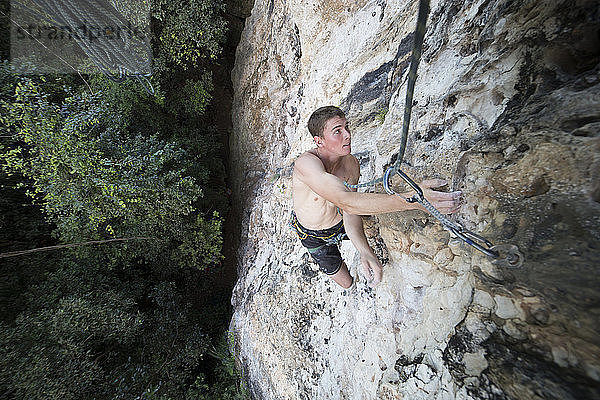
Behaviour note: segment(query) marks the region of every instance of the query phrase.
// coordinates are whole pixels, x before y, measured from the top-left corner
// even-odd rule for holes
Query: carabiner
[[[409,198],[405,198],[406,202],[412,203],[422,201],[424,197],[423,193],[420,187],[410,178],[406,174],[393,166],[387,169],[384,174],[383,181],[384,188],[387,193],[391,195],[399,195],[391,189],[390,184],[390,176],[393,172],[397,172],[409,185],[416,192],[413,196]]]
[[[398,168],[397,172],[409,185],[412,189],[416,192],[413,198],[417,197],[419,201],[424,199],[424,195],[422,190],[417,183],[416,183],[402,171]]]
[[[389,178],[390,180],[390,175],[393,171],[395,167],[389,167],[385,172],[383,178],[383,185],[386,192],[391,195],[396,195],[396,194],[391,188]]]
[[[458,227],[449,227],[449,230],[457,236],[457,237],[486,255],[492,258],[496,259],[499,257],[499,253],[494,250],[494,246],[488,240],[483,237],[463,228],[462,226],[458,225]]]

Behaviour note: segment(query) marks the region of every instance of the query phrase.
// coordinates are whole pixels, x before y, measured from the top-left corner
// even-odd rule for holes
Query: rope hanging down
[[[426,23],[429,11],[429,0],[420,0],[419,9],[410,62],[404,113],[402,129],[402,133],[400,147],[395,164],[390,168],[395,172],[400,169],[406,146],[411,115],[414,90],[417,75],[417,71],[421,56],[424,37],[426,30]],[[383,182],[384,178],[383,177],[361,184],[353,185],[346,183],[346,186],[353,188],[359,188],[371,186],[375,184]]]
[[[487,239],[468,230],[461,225],[450,220],[441,213],[424,197],[422,189],[400,169],[406,146],[412,108],[413,97],[418,65],[420,61],[429,8],[429,0],[420,0],[419,8],[408,77],[407,89],[400,147],[396,161],[392,166],[387,169],[382,177],[362,184],[352,185],[345,182],[346,186],[352,188],[366,187],[382,182],[387,193],[391,195],[399,195],[390,188],[390,176],[394,173],[398,173],[403,179],[415,192],[414,196],[404,199],[410,203],[418,202],[436,218],[440,221],[443,227],[468,244],[486,255],[495,259],[494,263],[499,266],[516,268],[521,266],[523,257],[515,245],[500,245],[494,246]]]

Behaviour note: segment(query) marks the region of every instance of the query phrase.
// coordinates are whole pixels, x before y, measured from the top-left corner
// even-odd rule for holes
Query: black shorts
[[[305,228],[298,222],[295,212],[291,213],[290,224],[300,239],[303,246],[306,247],[309,253],[319,266],[321,271],[328,275],[332,275],[338,272],[342,264],[342,260],[338,245],[341,240],[348,239],[343,224],[343,220],[331,228],[320,230],[312,230]]]

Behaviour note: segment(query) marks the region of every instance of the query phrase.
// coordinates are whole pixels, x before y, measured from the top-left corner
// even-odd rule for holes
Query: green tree
[[[224,35],[226,31],[226,24],[222,16],[224,8],[224,2],[217,0],[157,0],[152,3],[152,15],[158,22],[156,28],[158,68],[162,70],[162,65],[171,63],[183,69],[195,66],[202,61],[216,60],[221,51],[220,43],[224,40]]]
[[[67,243],[100,238],[123,237],[149,237],[161,240],[149,247],[162,251],[169,246],[179,247],[178,252],[190,255],[203,255],[194,259],[209,263],[220,261],[220,226],[218,214],[208,216],[216,222],[205,223],[204,217],[197,213],[194,205],[202,195],[202,189],[195,178],[187,172],[195,163],[177,143],[160,140],[156,134],[124,134],[120,129],[120,115],[107,112],[109,108],[101,95],[93,95],[86,92],[68,95],[61,104],[52,103],[34,82],[25,78],[16,87],[14,102],[2,101],[3,115],[1,121],[12,131],[15,141],[12,146],[5,146],[0,156],[8,173],[18,172],[33,182],[30,195],[42,204],[50,221],[56,224],[60,238]]]
[[[0,397],[12,399],[244,399],[230,354],[222,349],[213,352],[223,363],[214,371],[209,354],[211,338],[227,324],[229,293],[215,293],[212,282],[220,276],[212,271],[221,258],[221,216],[228,209],[223,190],[224,175],[219,132],[210,126],[211,117],[204,114],[212,98],[213,80],[210,70],[215,67],[225,33],[225,23],[221,15],[224,4],[217,0],[152,1],[152,41],[154,52],[154,75],[150,78],[156,94],[147,93],[135,80],[115,83],[102,76],[85,76],[87,83],[83,85],[79,76],[14,76],[4,64],[0,69],[0,161],[7,186],[20,182],[17,189],[1,188],[20,195],[11,200],[3,197],[2,206],[22,203],[25,191],[38,207],[32,207],[31,219],[22,230],[39,230],[40,235],[26,234],[0,236],[8,251],[55,243],[47,235],[51,229],[63,243],[119,237],[151,237],[157,240],[132,241],[39,254],[2,264],[1,300],[14,302],[0,307],[7,312],[0,322]],[[4,215],[8,224],[25,214]],[[40,207],[48,223],[41,230]]]
[[[136,268],[131,266],[125,270],[107,270],[96,260],[67,257],[59,270],[49,275],[47,280],[31,289],[27,311],[21,313],[12,326],[0,326],[0,389],[14,398],[41,399],[139,399],[143,393],[153,393],[164,398],[183,398],[188,390],[209,346],[209,338],[203,333],[200,314],[193,311],[174,283],[167,281],[156,283],[127,274]]]

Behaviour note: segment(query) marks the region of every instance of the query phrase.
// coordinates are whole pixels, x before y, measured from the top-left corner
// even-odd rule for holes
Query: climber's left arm
[[[373,252],[367,241],[364,231],[362,216],[345,212],[344,211],[343,216],[344,227],[348,237],[359,252],[361,256],[361,262],[365,276],[368,280],[370,285],[375,286],[381,281],[382,275],[382,266],[380,262]],[[358,183],[360,175],[360,168],[357,161],[350,166],[351,169],[349,183],[354,185]],[[347,190],[356,191],[356,188],[347,188]]]
[[[347,235],[360,254],[363,271],[371,286],[376,286],[381,281],[382,275],[382,265],[374,253],[369,245],[365,235],[361,216],[344,213],[343,217],[344,225]]]

